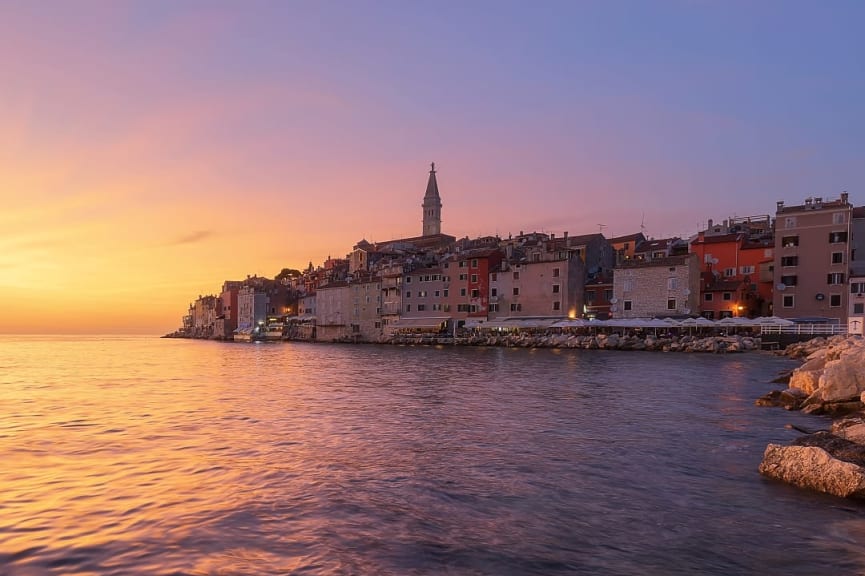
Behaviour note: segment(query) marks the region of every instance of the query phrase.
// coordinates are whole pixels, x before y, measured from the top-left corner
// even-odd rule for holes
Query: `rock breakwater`
[[[603,350],[660,351],[669,352],[735,353],[760,349],[760,338],[736,335],[702,337],[689,335],[679,336],[632,335],[608,334],[581,335],[561,333],[545,333],[535,334],[523,332],[510,333],[490,334],[481,333],[458,337],[454,339],[410,334],[397,334],[387,339],[386,343],[397,344],[451,344],[471,346],[491,346],[537,348],[559,348]]]
[[[765,476],[803,487],[843,497],[865,498],[865,377],[865,341],[860,337],[835,336],[830,338],[819,338],[789,346],[782,354],[804,360],[803,364],[790,372],[787,389],[773,391],[757,400],[757,405],[778,406],[813,414],[823,414],[837,418],[828,430],[806,434],[788,446],[773,444],[767,446],[759,471]]]

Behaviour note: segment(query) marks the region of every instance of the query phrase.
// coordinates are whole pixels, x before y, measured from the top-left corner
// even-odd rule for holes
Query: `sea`
[[[753,405],[779,372],[796,366],[792,360],[761,352],[725,355],[619,351],[282,343],[224,343],[139,336],[1,336],[0,341],[0,573],[4,575],[206,575],[213,574],[382,575],[747,575],[865,574],[865,505],[765,480],[757,470],[767,443],[787,443],[798,434],[785,424],[825,429],[828,419]]]

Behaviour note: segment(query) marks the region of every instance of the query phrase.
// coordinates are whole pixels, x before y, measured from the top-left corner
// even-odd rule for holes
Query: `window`
[[[467,292],[466,288],[461,288],[460,291],[460,295],[461,297],[465,297],[467,293]]]
[[[847,241],[847,231],[843,231],[839,232],[829,232],[829,243],[843,243]]]
[[[710,320],[714,320],[714,311],[704,311],[702,314],[702,316]]]
[[[785,218],[785,228],[792,228],[796,227],[797,221],[795,216],[790,216]]]
[[[668,278],[667,281],[667,289],[672,291],[673,290],[677,290],[678,286],[678,279],[676,278]]]
[[[560,268],[556,267],[557,268],[553,268],[552,276],[555,278],[561,277],[560,276]]]
[[[474,298],[478,298],[479,296],[479,289],[472,289],[471,292],[471,297]]]
[[[844,283],[844,273],[828,273],[827,276],[827,284],[832,285],[838,285]]]
[[[853,308],[854,315],[855,314],[861,314],[865,313],[865,303],[854,303]]]
[[[606,289],[604,292],[604,297],[606,301],[610,301],[613,297],[613,290],[611,289]]]
[[[470,282],[476,284],[478,281],[478,275],[476,274],[471,274],[470,278]]]
[[[731,301],[732,299],[732,293],[730,292],[723,292],[722,295],[722,300],[727,301]]]
[[[843,252],[832,252],[832,264],[842,264],[844,260],[843,259]]]
[[[411,298],[411,291],[406,291],[405,294],[405,298]]]
[[[559,311],[561,308],[561,302],[559,301],[554,301],[553,304],[553,310],[555,311]]]
[[[797,286],[797,275],[788,275],[786,276],[781,276],[780,282],[787,286]]]
[[[469,306],[469,312],[473,313],[478,312],[478,306],[474,304],[473,304]]]
[[[467,278],[467,274],[459,274],[459,280],[461,281],[465,281]]]
[[[432,304],[432,310],[435,311],[440,311],[441,309],[441,304]]]
[[[728,310],[723,310],[719,311],[719,319],[730,318],[732,318],[733,314],[732,311]]]
[[[497,303],[491,303],[493,304],[489,304],[489,311],[492,312],[499,312],[499,304]]]
[[[726,277],[730,277],[735,275],[735,268],[725,268],[724,271],[724,276]]]
[[[781,258],[781,267],[794,267],[798,265],[798,256],[787,256]]]
[[[423,298],[428,296],[428,291],[426,290],[421,290],[420,292],[419,290],[417,296]]]
[[[536,253],[532,254],[532,260],[535,262],[539,262],[540,260],[540,255],[539,253]]]
[[[514,287],[513,290],[513,294],[514,296],[518,296],[520,292],[520,291],[519,287]]]
[[[841,294],[830,294],[830,307],[840,307],[841,305]]]
[[[405,283],[411,283],[412,276],[407,276],[405,279]]]
[[[491,288],[491,297],[497,297],[497,288]]]
[[[795,247],[799,245],[799,236],[783,236],[782,239],[781,244],[784,248]]]
[[[844,224],[846,221],[846,214],[842,212],[836,212],[834,213],[833,214],[833,224]]]
[[[465,268],[466,266],[466,261],[460,261],[459,263],[459,267],[461,268]]]
[[[425,311],[426,307],[424,304],[419,304],[417,307],[417,311],[420,312]]]
[[[444,289],[443,292],[443,297],[445,298],[449,297],[449,289]]]
[[[676,299],[668,299],[667,304],[667,310],[675,310],[676,308]]]
[[[512,312],[522,311],[521,310],[521,304],[517,303],[512,303],[510,306],[511,313]]]
[[[491,281],[495,282],[496,280],[497,282],[497,273],[493,272],[491,276]]]
[[[586,305],[592,305],[594,304],[595,296],[595,291],[593,290],[587,290],[584,296]]]
[[[513,279],[515,280],[519,280],[520,278],[520,272],[518,271],[514,271],[513,274]]]
[[[440,292],[439,290],[435,290],[434,292],[434,296],[436,297],[440,297]]]
[[[625,300],[623,303],[623,308],[625,311],[629,311],[632,310],[632,301],[628,300]]]
[[[861,293],[865,292],[865,283],[859,282],[853,282],[855,283],[851,283],[851,293]]]
[[[656,259],[664,258],[667,254],[663,251],[656,251],[652,253],[652,258],[658,258]]]
[[[631,292],[633,289],[633,280],[631,279],[624,279],[623,282],[623,292]]]
[[[469,312],[470,308],[468,304],[458,304],[457,307],[457,311],[460,312]]]
[[[471,268],[478,268],[478,260],[476,259],[472,259],[471,262]]]
[[[710,302],[713,301],[713,294],[708,292],[704,294],[704,299],[706,302]]]
[[[552,287],[552,292],[555,294],[560,293],[560,285],[558,284],[553,284]]]
[[[783,295],[782,302],[782,307],[787,308],[793,308],[794,306],[794,296],[792,295]]]
[[[752,265],[747,265],[749,266],[744,266],[740,267],[740,273],[744,275],[749,275],[754,273],[756,268]]]
[[[407,304],[406,307],[406,312],[411,312],[411,304]]]

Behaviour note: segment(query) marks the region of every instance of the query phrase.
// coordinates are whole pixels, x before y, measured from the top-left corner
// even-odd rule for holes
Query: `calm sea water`
[[[489,574],[865,574],[865,506],[761,479],[756,470],[766,444],[792,438],[784,423],[823,427],[824,419],[752,405],[778,370],[792,366],[788,360],[760,354],[722,356],[592,351],[273,344],[230,344],[150,338],[0,337],[0,575],[81,574]]]

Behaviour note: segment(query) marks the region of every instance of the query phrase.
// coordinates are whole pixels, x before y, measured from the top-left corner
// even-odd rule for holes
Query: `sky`
[[[44,2],[0,0],[0,333],[164,333],[177,329],[190,301],[202,294],[218,293],[223,280],[274,274],[347,254],[358,240],[378,241],[421,234],[421,205],[431,162],[435,161],[442,202],[442,231],[457,237],[540,231],[578,235],[602,231],[608,237],[645,230],[652,237],[690,236],[712,219],[775,213],[775,201],[800,202],[807,196],[835,197],[847,190],[854,205],[865,204],[865,37],[861,33],[865,3],[857,1],[572,1],[372,2],[171,0]]]

